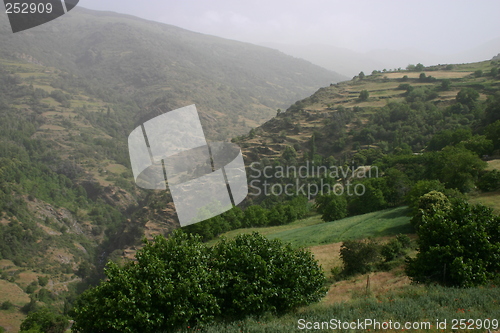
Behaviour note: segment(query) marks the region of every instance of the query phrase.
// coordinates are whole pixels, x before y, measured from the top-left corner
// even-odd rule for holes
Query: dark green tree
[[[486,125],[487,124],[491,124],[499,120],[500,120],[500,92],[498,92],[493,96],[489,96],[486,103],[485,116]]]
[[[322,214],[322,218],[325,222],[329,222],[341,219],[347,217],[347,202],[346,197],[333,194],[316,197],[316,203],[317,211]]]
[[[492,123],[485,128],[485,132],[487,139],[488,139],[492,140],[494,148],[495,149],[500,149],[500,120],[498,120],[493,123]]]
[[[161,236],[156,236],[153,242],[149,242],[136,254],[137,261],[128,263],[122,267],[110,262],[106,269],[107,279],[95,287],[84,292],[77,300],[71,314],[75,320],[74,329],[81,333],[116,332],[152,333],[157,332],[170,332],[187,326],[202,325],[217,319],[231,319],[262,314],[266,312],[282,313],[319,300],[325,293],[325,276],[311,253],[305,250],[295,250],[277,240],[271,241],[256,233],[241,235],[232,240],[224,239],[212,248],[201,243],[200,237],[190,236],[177,229],[168,240]]]
[[[472,109],[474,107],[475,103],[479,97],[479,94],[475,89],[471,88],[462,88],[459,92],[456,97],[457,102],[466,105],[470,108]]]
[[[481,172],[487,165],[487,163],[481,160],[476,154],[465,148],[461,147],[446,147],[439,153],[440,157],[439,163],[431,167],[436,169],[440,181],[444,183],[449,188],[455,188],[464,193],[469,191],[473,188]]]
[[[450,89],[451,85],[451,80],[447,79],[443,79],[445,80],[442,80],[441,85],[441,89],[447,91]]]
[[[490,72],[490,75],[495,78],[497,75],[498,77],[499,69],[497,67],[493,67]]]
[[[359,98],[361,101],[365,101],[368,100],[369,96],[369,92],[366,90],[362,90],[360,93]]]
[[[94,288],[87,290],[79,297],[71,314],[75,321],[74,328],[82,333],[113,332],[143,332],[147,333],[171,331],[176,327],[206,323],[210,321],[221,312],[214,293],[219,276],[212,269],[209,248],[202,244],[199,237],[187,235],[181,232],[177,232],[167,240],[161,236],[156,236],[153,242],[149,242],[136,254],[137,262],[131,262],[122,267],[110,261],[105,271],[107,279]]]
[[[29,332],[52,333],[64,333],[69,325],[69,322],[67,317],[53,313],[47,307],[43,307],[38,310],[29,314],[21,324],[21,332]]]
[[[474,206],[465,201],[456,202],[450,210],[438,210],[422,216],[422,225],[417,229],[419,250],[416,258],[407,259],[406,273],[414,282],[429,283],[437,282],[444,285],[462,287],[471,287],[485,284],[495,278],[500,270],[500,217],[493,214],[491,209],[481,205]]]
[[[311,253],[305,250],[295,250],[289,245],[284,245],[278,240],[269,240],[257,233],[250,234],[242,234],[231,240],[224,239],[213,248],[215,268],[221,275],[218,290],[215,294],[220,301],[221,310],[224,317],[233,318],[240,318],[249,315],[259,315],[266,312],[283,313],[304,305],[320,300],[325,294],[324,284],[325,280],[324,274]]]
[[[343,242],[343,243],[340,249],[340,254],[343,264],[343,274],[348,276],[358,274],[363,274],[374,270],[376,263],[380,261],[380,245],[371,240],[351,240]]]

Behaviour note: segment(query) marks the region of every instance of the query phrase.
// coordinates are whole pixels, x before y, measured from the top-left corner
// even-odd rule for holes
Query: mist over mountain
[[[491,59],[492,55],[497,54],[500,50],[500,38],[496,38],[488,42],[459,53],[453,54],[441,54],[437,53],[432,50],[421,50],[413,48],[394,49],[375,49],[365,52],[358,52],[348,49],[325,44],[317,44],[298,45],[274,43],[262,43],[262,45],[279,50],[287,54],[307,60],[313,63],[328,69],[337,71],[343,75],[350,77],[357,75],[361,70],[366,73],[370,73],[374,70],[392,69],[399,68],[406,68],[407,65],[421,63],[428,65],[475,62]]]
[[[343,76],[307,62],[268,48],[196,33],[173,26],[145,20],[126,15],[77,8],[62,18],[31,30],[15,34],[10,33],[6,16],[0,19],[0,56],[10,59],[22,59],[35,63],[56,68],[75,76],[88,92],[110,102],[127,99],[133,101],[142,111],[137,120],[172,109],[195,103],[200,111],[209,136],[225,139],[245,132],[273,116],[278,108],[285,108],[298,99],[308,96],[320,87],[343,80]]]

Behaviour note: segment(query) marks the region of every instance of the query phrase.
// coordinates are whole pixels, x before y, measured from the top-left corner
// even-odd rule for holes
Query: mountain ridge
[[[86,9],[77,8],[62,18],[36,28],[16,34],[0,34],[1,55],[13,59],[25,54],[41,64],[58,68],[77,76],[80,83],[88,86],[86,91],[110,102],[120,99],[136,103],[139,108],[147,108],[159,98],[166,99],[168,105],[163,105],[162,112],[196,103],[200,113],[215,117],[218,121],[227,122],[221,118],[226,115],[231,118],[232,126],[220,126],[212,122],[207,122],[208,136],[217,139],[227,139],[244,132],[273,116],[278,108],[285,108],[296,100],[307,96],[320,87],[344,79],[344,77],[307,62],[268,48],[193,32],[174,26],[110,12],[98,12]],[[0,19],[0,26],[7,27],[6,19]]]

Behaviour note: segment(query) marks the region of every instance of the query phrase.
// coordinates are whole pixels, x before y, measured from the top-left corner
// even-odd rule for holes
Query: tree
[[[64,316],[52,313],[47,307],[43,307],[38,310],[30,313],[22,323],[20,332],[30,332],[53,333],[64,333],[66,330],[69,324],[68,318]]]
[[[387,192],[387,189],[384,178],[370,178],[363,181],[362,184],[364,191],[363,195],[358,196],[354,196],[349,200],[348,205],[348,210],[351,215],[363,214],[379,210],[386,208],[387,204],[384,196],[384,192]]]
[[[343,242],[340,251],[340,256],[343,262],[343,272],[346,276],[357,274],[363,274],[371,271],[374,269],[374,265],[380,260],[380,246],[372,240],[352,240]]]
[[[429,283],[436,282],[444,285],[462,287],[471,287],[486,284],[497,276],[500,266],[498,258],[500,254],[500,217],[493,214],[491,209],[481,205],[473,206],[464,200],[456,203],[448,210],[438,210],[430,214],[423,216],[421,227],[417,230],[419,250],[416,258],[407,259],[406,273],[414,282]]]
[[[420,197],[414,211],[414,215],[411,220],[412,225],[418,230],[421,224],[424,217],[430,215],[439,210],[444,211],[448,211],[451,207],[451,203],[449,199],[441,192],[433,190],[425,194]]]
[[[489,96],[486,103],[485,116],[485,120],[487,124],[491,124],[499,120],[500,120],[500,92],[498,92],[493,96]]]
[[[459,91],[459,92],[456,97],[457,102],[466,105],[470,108],[474,107],[475,103],[479,97],[479,94],[475,89],[471,88],[464,88]]]
[[[414,215],[418,213],[419,209],[419,201],[420,197],[432,191],[444,192],[445,186],[438,180],[419,180],[411,189],[408,193],[405,199],[407,203],[412,210]]]
[[[415,66],[415,71],[419,72],[424,70],[425,68],[425,66],[423,64],[419,63]]]
[[[347,217],[347,201],[344,196],[339,196],[335,194],[328,195],[320,196],[316,198],[316,205],[318,212],[322,214],[322,219],[327,222],[338,220]]]
[[[436,167],[439,179],[442,182],[449,188],[455,188],[464,193],[470,191],[474,186],[481,172],[487,165],[487,163],[483,161],[474,153],[463,147],[446,147],[439,153],[440,157],[439,163],[432,167]]]
[[[415,65],[411,64],[410,64],[405,68],[409,71],[415,71]]]
[[[257,205],[253,205],[249,207],[244,211],[244,226],[247,227],[264,226],[268,224],[267,211],[262,207]]]
[[[361,71],[358,75],[359,79],[363,80],[365,77],[365,75],[363,71]]]
[[[218,274],[212,271],[213,266],[210,259],[210,250],[200,242],[200,236],[191,236],[177,231],[167,240],[161,236],[156,236],[153,242],[146,242],[145,246],[136,255],[137,262],[131,262],[122,267],[112,262],[108,262],[105,272],[107,279],[94,288],[87,290],[78,298],[71,314],[75,321],[74,328],[82,333],[101,332],[154,332],[171,331],[179,326],[201,324],[211,321],[215,316],[220,314],[220,308],[214,293],[217,286]]]
[[[297,154],[294,148],[290,146],[286,146],[284,151],[282,155],[283,162],[287,165],[295,165],[296,163]]]
[[[478,183],[478,187],[483,191],[494,191],[500,189],[500,171],[496,170],[491,170],[482,175]]]
[[[486,136],[480,135],[475,135],[467,140],[461,141],[458,145],[459,147],[462,146],[467,149],[476,153],[480,157],[491,154],[493,150],[493,141],[486,138]]]
[[[444,79],[443,81],[442,79],[441,85],[441,89],[445,91],[448,91],[450,88],[451,84],[451,80],[449,79]]]
[[[490,72],[490,75],[495,78],[497,75],[498,77],[499,69],[497,67],[493,67]]]
[[[309,251],[297,250],[276,240],[271,241],[256,233],[236,236],[233,240],[222,239],[214,248],[203,245],[199,236],[188,235],[177,229],[168,240],[161,236],[156,236],[153,242],[147,242],[137,254],[137,261],[128,263],[121,267],[110,261],[105,271],[107,279],[79,296],[71,313],[75,320],[74,329],[82,333],[99,332],[170,332],[191,325],[202,325],[217,319],[229,319],[262,314],[266,312],[282,313],[319,300],[325,293],[324,285],[325,279],[323,272]]]
[[[488,139],[492,140],[494,148],[495,149],[500,149],[500,120],[498,120],[493,123],[492,123],[485,128],[485,132],[487,139]]]
[[[369,96],[369,92],[366,90],[362,90],[360,93],[359,98],[361,101],[365,101],[368,100]]]
[[[267,312],[282,313],[320,300],[325,294],[324,284],[325,280],[324,274],[311,253],[305,250],[295,250],[289,245],[285,245],[278,240],[269,240],[257,233],[240,235],[232,240],[224,239],[213,248],[214,267],[220,274],[220,283],[216,295],[220,302],[221,312],[225,317],[234,318],[239,318],[249,315],[259,315]]]
[[[480,68],[478,71],[477,69],[474,73],[475,77],[482,77],[483,73],[483,72]]]

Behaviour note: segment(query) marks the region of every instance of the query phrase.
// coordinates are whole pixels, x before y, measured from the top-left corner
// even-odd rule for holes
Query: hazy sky
[[[283,0],[166,0],[81,0],[79,5],[90,9],[109,10],[175,25],[191,30],[232,39],[256,43],[268,42],[298,44],[317,43],[328,44],[358,51],[366,51],[379,48],[415,48],[423,51],[442,54],[459,52],[482,44],[500,36],[500,0],[420,0],[416,1],[400,0],[311,0],[305,1]]]

